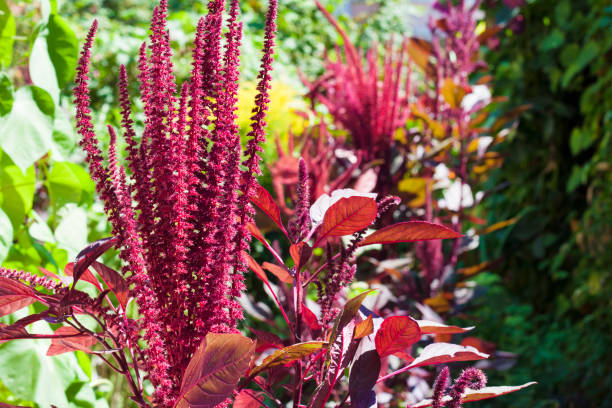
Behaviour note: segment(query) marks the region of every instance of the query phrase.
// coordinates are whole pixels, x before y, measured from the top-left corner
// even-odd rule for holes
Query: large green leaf
[[[32,208],[36,178],[33,166],[28,168],[25,173],[17,166],[13,162],[9,156],[0,150],[0,208],[4,211],[11,221],[12,226],[16,230],[23,223],[25,216]]]
[[[73,354],[67,354],[51,357],[45,355],[49,345],[49,340],[21,340],[19,341],[11,341],[0,346],[0,380],[13,394],[19,398],[36,402],[40,407],[49,407],[53,404],[59,407],[70,407],[76,405],[70,404],[65,392],[74,381],[88,381],[87,376],[82,372]]]
[[[87,218],[87,214],[84,209],[79,207],[75,203],[70,203],[58,210],[58,216],[61,221],[55,230],[55,236],[59,247],[68,251],[69,259],[74,259],[81,250],[88,245],[87,232],[88,234]]]
[[[59,103],[60,90],[52,60],[49,54],[47,40],[48,32],[48,28],[41,29],[32,46],[28,65],[30,77],[35,85],[43,89],[48,92],[56,103]]]
[[[59,87],[62,88],[73,80],[79,52],[78,40],[74,32],[62,18],[56,14],[51,14],[47,25],[49,33],[47,39],[47,49],[51,60],[55,69],[55,73]]]
[[[0,208],[0,263],[5,259],[12,244],[13,234],[13,228],[10,220],[8,216]]]
[[[0,147],[10,156],[13,161],[23,172],[49,151],[52,146],[52,139],[54,106],[50,97],[44,90],[33,86],[27,86],[19,89],[15,94],[15,99],[10,113],[0,119]]]
[[[6,73],[0,73],[0,116],[3,116],[7,114],[11,111],[13,105],[14,97],[13,93],[14,93],[12,82]]]
[[[88,173],[79,166],[69,162],[59,162],[54,164],[46,179],[46,185],[50,195],[51,203],[55,208],[61,207],[68,203],[81,203],[84,199],[93,197],[95,186]]]
[[[16,32],[16,26],[14,18],[7,4],[6,0],[0,0],[0,66],[5,67],[9,67],[12,61],[14,39]]]

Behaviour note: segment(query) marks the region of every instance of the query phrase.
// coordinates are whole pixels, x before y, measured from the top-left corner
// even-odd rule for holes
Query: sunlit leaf
[[[287,364],[297,360],[299,360],[320,350],[327,346],[327,342],[315,341],[309,341],[311,342],[298,343],[279,350],[264,359],[261,365],[255,367],[249,374],[253,376],[267,369],[275,366]]]
[[[404,351],[420,340],[421,336],[421,330],[417,322],[409,316],[392,316],[384,320],[376,334],[375,339],[376,349],[380,356],[384,357],[395,353]]]
[[[0,317],[10,314],[27,306],[37,301],[34,291],[26,285],[20,282],[11,279],[0,277]]]
[[[73,286],[78,281],[90,265],[100,256],[114,245],[117,241],[117,237],[109,237],[107,238],[101,239],[90,244],[78,254],[75,260],[73,270]]]
[[[265,272],[262,268],[248,253],[244,252],[243,253],[243,254],[247,260],[248,267],[264,282],[268,282],[268,280],[267,276]]]
[[[201,408],[214,407],[222,402],[231,395],[242,375],[246,373],[253,355],[255,345],[253,341],[239,334],[227,334],[209,333],[199,346],[186,369],[181,383],[180,394],[176,408],[183,408],[196,407]]]
[[[324,217],[319,234],[318,241],[328,236],[333,237],[349,235],[368,227],[374,220],[377,214],[377,205],[374,199],[366,197],[353,196],[355,197],[342,198],[327,210]]]
[[[255,182],[255,191],[251,198],[252,202],[272,219],[286,235],[286,231],[282,223],[280,212],[280,210],[271,195],[262,186]]]
[[[461,361],[469,361],[485,359],[489,357],[489,355],[478,351],[476,348],[469,346],[464,347],[456,344],[446,343],[433,343],[428,345],[423,349],[418,357],[408,367],[413,368],[428,365],[442,364],[445,363]]]
[[[110,290],[114,293],[122,307],[125,309],[127,305],[129,297],[129,286],[123,277],[118,272],[111,268],[98,262],[93,262],[92,266],[97,273],[99,274]]]
[[[515,392],[521,390],[537,383],[538,382],[529,382],[519,386],[496,386],[486,387],[478,390],[468,389],[462,394],[461,403],[477,401],[489,399]],[[434,401],[427,399],[408,407],[413,408],[425,408],[432,405]],[[449,396],[445,396],[442,401],[445,402],[449,402],[452,398]]]
[[[302,317],[303,321],[309,326],[311,330],[319,330],[321,329],[321,325],[320,325],[317,317],[307,306],[303,304],[302,307]]]
[[[384,227],[374,232],[359,243],[359,246],[374,244],[385,244],[403,242],[411,242],[438,239],[449,239],[458,238],[463,235],[445,226],[423,221],[410,221],[408,222],[402,222]]]
[[[293,283],[293,279],[289,273],[286,269],[280,266],[267,262],[262,263],[262,267],[270,272],[278,278],[281,282],[290,284]]]
[[[91,352],[90,348],[98,341],[94,337],[81,332],[75,328],[70,326],[62,326],[55,331],[53,334],[60,337],[53,338],[47,352],[47,356],[57,355],[78,350],[86,352]]]
[[[474,329],[474,326],[464,328],[456,326],[448,325],[432,321],[424,320],[416,320],[421,330],[422,334],[454,334],[463,333]]]
[[[360,339],[373,333],[374,329],[372,315],[369,315],[366,319],[356,324],[354,335],[354,339]]]

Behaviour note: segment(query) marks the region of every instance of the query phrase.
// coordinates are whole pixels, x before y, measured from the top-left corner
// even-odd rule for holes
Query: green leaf
[[[41,29],[32,46],[28,65],[30,77],[35,85],[47,91],[52,97],[55,102],[59,102],[60,90],[52,60],[49,54],[47,40],[48,28]]]
[[[0,116],[4,116],[10,112],[12,108],[14,99],[14,94],[13,85],[10,79],[6,73],[0,73]]]
[[[0,207],[8,216],[11,221],[14,230],[18,229],[24,221],[25,216],[32,208],[36,179],[35,172],[33,167],[28,168],[24,174],[13,162],[9,156],[0,150]]]
[[[540,51],[547,51],[555,49],[559,47],[564,44],[565,36],[563,32],[558,29],[554,29],[549,35],[544,38],[540,44]]]
[[[13,53],[14,37],[16,34],[16,26],[14,18],[7,4],[6,0],[0,0],[0,66],[7,67],[11,65]]]
[[[11,392],[19,398],[36,402],[40,407],[48,407],[53,404],[59,407],[69,407],[70,405],[64,391],[76,380],[87,381],[87,377],[79,367],[75,357],[71,354],[49,357],[45,355],[49,342],[48,340],[30,340],[26,341],[11,341],[0,346],[0,379]]]
[[[9,250],[12,245],[13,235],[13,228],[10,220],[8,216],[0,208],[0,263],[5,259],[8,254]]]
[[[562,80],[562,87],[567,87],[574,76],[584,69],[591,61],[599,55],[600,48],[598,44],[593,40],[587,43],[580,51],[575,61],[570,65],[568,69],[565,73]]]
[[[15,98],[11,112],[6,116],[0,118],[0,132],[1,136],[0,147],[10,156],[13,161],[23,172],[49,151],[52,146],[52,130],[53,118],[44,112],[49,113],[52,105],[48,95],[42,89],[31,86],[27,86],[19,89],[15,94]]]
[[[62,18],[56,14],[50,15],[47,27],[49,32],[47,39],[47,50],[54,67],[58,85],[61,89],[73,80],[79,52],[78,40],[74,32]]]
[[[75,204],[71,203],[63,207],[58,211],[58,215],[61,220],[55,231],[55,235],[59,247],[68,250],[69,259],[74,259],[81,250],[88,245],[87,232],[88,234],[87,219],[87,214],[84,209],[77,207]]]
[[[68,203],[74,203],[79,204],[87,197],[93,197],[95,186],[88,173],[79,166],[75,164],[67,162],[56,162],[53,166],[47,177],[46,184],[50,197],[52,206],[55,208],[61,207]]]

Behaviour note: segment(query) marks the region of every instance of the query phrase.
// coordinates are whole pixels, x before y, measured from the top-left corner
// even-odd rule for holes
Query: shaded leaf
[[[95,338],[87,334],[81,332],[75,328],[70,326],[62,326],[55,331],[54,335],[59,336],[53,338],[46,355],[48,356],[52,356],[74,351],[79,350],[86,352],[90,352],[92,347],[97,341]]]
[[[222,402],[229,396],[235,388],[239,379],[247,370],[254,352],[254,343],[249,339],[239,334],[228,334],[208,333],[194,354],[184,373],[180,391],[180,396],[175,407],[180,408],[199,407],[197,408],[213,407]]]
[[[280,212],[280,210],[271,195],[262,186],[255,182],[255,193],[251,197],[252,202],[272,219],[287,236],[287,233],[282,223]]]
[[[51,14],[49,18],[47,26],[49,33],[47,37],[47,49],[54,68],[58,85],[61,89],[73,80],[79,52],[78,40],[74,32],[66,22],[58,14]]]
[[[379,354],[374,349],[370,349],[361,353],[358,352],[357,357],[351,368],[349,376],[349,393],[351,400],[351,407],[364,408],[376,407],[376,394],[373,389],[375,385],[381,369],[381,363]]]
[[[312,248],[305,242],[299,242],[301,243],[290,245],[290,253],[295,265],[296,271],[298,271],[307,263],[310,258],[312,254]]]
[[[384,244],[404,242],[410,242],[439,239],[452,239],[461,237],[461,234],[445,226],[423,221],[411,221],[407,222],[402,222],[387,226],[376,231],[359,243],[359,246],[374,244]]]
[[[519,386],[496,386],[486,387],[479,390],[468,389],[462,394],[461,403],[476,401],[494,398],[521,390],[537,383],[538,382],[529,382]],[[423,408],[431,406],[433,402],[431,399],[426,399],[414,405],[411,405],[410,408]],[[449,396],[445,396],[442,402],[449,402],[452,398]]]
[[[258,373],[275,366],[287,364],[303,358],[320,350],[326,347],[327,343],[319,341],[309,341],[311,342],[298,343],[279,350],[264,359],[261,365],[254,367],[249,376],[254,376]]]
[[[368,227],[374,220],[377,214],[377,205],[374,199],[368,197],[352,196],[354,197],[343,198],[338,201],[329,208],[325,213],[317,241],[329,236],[333,237],[349,235]]]
[[[384,357],[395,353],[404,351],[420,340],[421,336],[421,331],[417,322],[409,316],[392,316],[384,320],[376,334],[375,339],[376,349],[381,357]]]
[[[285,283],[292,284],[293,282],[293,278],[286,269],[280,266],[265,261],[262,265],[263,268],[267,270],[273,274],[281,281]]]
[[[73,287],[90,265],[100,256],[114,245],[117,241],[117,237],[110,237],[102,239],[90,244],[78,254],[75,260],[73,268]]]
[[[125,311],[129,297],[129,287],[126,281],[118,272],[111,268],[98,262],[93,262],[92,266],[101,277],[110,290],[114,293]]]
[[[463,333],[474,329],[474,326],[464,328],[456,326],[451,326],[436,322],[432,321],[424,320],[416,320],[421,330],[422,334],[454,334]]]
[[[366,296],[375,291],[375,289],[370,289],[348,300],[343,309],[341,317],[339,323],[339,328],[342,329],[345,325],[355,317],[358,311]]]

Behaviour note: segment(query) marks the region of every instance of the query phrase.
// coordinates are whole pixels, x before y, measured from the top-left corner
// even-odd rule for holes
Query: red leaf
[[[263,234],[255,224],[251,222],[247,223],[247,229],[251,234],[251,235],[265,245],[269,245],[268,244],[263,235]]]
[[[273,274],[281,281],[285,283],[291,284],[293,283],[293,279],[286,269],[280,266],[265,261],[262,265],[263,268],[267,270]]]
[[[476,337],[465,337],[461,342],[461,346],[471,346],[486,354],[493,354],[497,349],[497,344],[483,340]]]
[[[268,280],[267,276],[265,272],[257,262],[247,253],[243,251],[243,255],[247,260],[248,267],[264,282],[268,282]]]
[[[125,311],[129,297],[129,286],[123,277],[115,270],[99,262],[93,262],[92,266],[101,277],[110,290],[114,293]]]
[[[410,242],[439,239],[449,239],[458,238],[463,235],[445,226],[423,221],[410,221],[408,222],[403,222],[387,226],[373,233],[360,242],[359,246],[374,244],[385,244],[403,242]]]
[[[23,318],[10,325],[0,325],[0,341],[5,341],[17,339],[37,338],[38,335],[29,334],[25,329],[28,325],[43,319],[49,316],[48,312],[41,313],[30,315]]]
[[[409,316],[392,316],[384,320],[376,334],[375,339],[376,349],[381,357],[384,357],[395,353],[404,351],[420,340],[421,336],[421,331],[417,322]]]
[[[247,370],[254,352],[255,344],[249,339],[239,334],[226,334],[209,333],[202,342],[192,358],[184,373],[178,402],[174,407],[179,408],[188,408],[194,406],[201,408],[212,408],[224,401],[227,397],[231,395],[237,384],[239,379]]]
[[[432,321],[424,320],[417,320],[418,325],[421,328],[422,334],[454,334],[463,333],[474,329],[474,326],[463,328],[456,326],[451,326],[436,322]]]
[[[377,214],[377,208],[376,201],[370,197],[352,196],[353,197],[342,198],[330,207],[325,213],[321,228],[317,242],[326,237],[335,237],[349,235],[368,227],[374,220]]]
[[[37,301],[37,298],[33,289],[23,283],[10,279],[0,277],[0,317],[10,314],[27,306]]]
[[[109,237],[94,242],[85,247],[77,256],[74,263],[73,272],[73,287],[93,262],[100,256],[114,245],[117,241],[117,237]]]
[[[80,279],[84,281],[88,282],[94,285],[99,291],[104,291],[99,281],[95,277],[88,267],[82,274]],[[73,276],[74,263],[71,262],[67,264],[64,270],[64,274],[68,276]],[[74,283],[74,278],[73,281]]]
[[[305,323],[313,330],[319,330],[321,329],[321,325],[319,324],[318,319],[314,313],[307,307],[303,304],[302,305],[302,318]]]
[[[57,355],[78,350],[87,352],[91,352],[90,348],[98,341],[95,338],[87,334],[83,334],[78,330],[73,327],[67,326],[62,326],[53,333],[58,336],[52,339],[51,343],[46,355],[49,356]]]
[[[297,272],[303,267],[312,255],[312,248],[305,242],[301,242],[290,246],[290,252],[291,256],[294,261]]]
[[[233,408],[260,408],[261,404],[258,398],[262,396],[262,392],[256,392],[250,389],[246,389],[239,392],[237,396],[236,396],[232,405]]]
[[[459,345],[448,343],[434,343],[426,346],[418,357],[408,367],[413,368],[428,365],[432,365],[460,361],[469,361],[485,359],[490,355],[480,352],[475,348],[470,346],[464,347]]]
[[[486,387],[479,390],[468,389],[462,394],[461,403],[484,400],[493,398],[515,392],[521,390],[537,383],[538,382],[530,382],[519,386],[496,386]],[[427,399],[409,407],[410,408],[425,408],[431,406],[433,402],[431,399]],[[450,395],[443,398],[443,403],[449,402],[451,399]]]
[[[255,182],[255,189],[254,193],[251,197],[251,201],[272,219],[287,236],[287,233],[282,223],[281,218],[280,211],[278,207],[270,194],[262,186]]]
[[[277,348],[283,348],[283,341],[275,334],[268,332],[251,328],[249,326],[249,330],[257,337],[258,347],[260,344],[268,344],[272,345]]]

